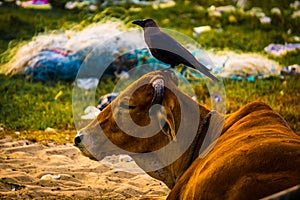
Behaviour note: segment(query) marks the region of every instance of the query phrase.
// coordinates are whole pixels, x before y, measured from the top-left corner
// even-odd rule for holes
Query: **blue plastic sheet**
[[[69,51],[58,49],[43,49],[35,56],[28,61],[27,66],[25,70],[25,75],[33,78],[33,80],[44,81],[54,80],[55,81],[57,80],[70,81],[74,80],[80,67],[83,60],[82,56],[77,55],[76,53],[74,54]]]
[[[29,60],[25,69],[25,75],[31,78],[36,81],[48,81],[52,80],[55,81],[59,80],[66,81],[74,81],[79,70],[84,60],[85,55],[83,56],[64,49],[43,49],[35,56]],[[157,70],[163,68],[169,68],[170,66],[158,60],[152,56],[147,48],[143,48],[128,52],[117,57],[107,68],[104,73],[104,76],[108,77],[115,78],[122,72],[127,72],[134,67],[139,68],[143,68],[144,71],[152,71]],[[181,66],[176,69],[184,75],[188,80],[199,80],[202,76],[198,71],[191,68],[187,68],[186,66]],[[216,73],[215,69],[213,72]]]

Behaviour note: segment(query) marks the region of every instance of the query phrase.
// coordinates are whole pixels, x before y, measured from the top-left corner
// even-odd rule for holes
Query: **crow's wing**
[[[210,73],[208,69],[203,65],[196,60],[196,59],[190,52],[177,42],[177,41],[167,34],[161,31],[160,31],[153,34],[149,34],[145,35],[145,40],[149,48],[152,49],[151,52],[153,51],[157,53],[154,54],[164,54],[162,55],[153,55],[153,56],[166,63],[174,63],[179,64],[181,63],[194,68],[198,70],[213,80],[218,81],[218,79]]]

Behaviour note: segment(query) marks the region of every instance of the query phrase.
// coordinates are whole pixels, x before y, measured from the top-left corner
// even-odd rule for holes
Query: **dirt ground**
[[[51,143],[47,145],[43,145],[39,143],[33,143],[27,140],[13,141],[8,138],[0,140],[0,199],[165,199],[169,190],[163,183],[150,177],[138,167],[130,157],[125,155],[106,157],[103,161],[99,162],[91,160],[80,153],[78,149],[71,144],[61,145],[55,145]]]

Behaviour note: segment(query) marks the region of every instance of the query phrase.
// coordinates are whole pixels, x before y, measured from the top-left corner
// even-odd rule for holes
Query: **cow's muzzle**
[[[77,146],[78,147],[82,140],[83,136],[80,132],[78,132],[74,140],[75,146]]]

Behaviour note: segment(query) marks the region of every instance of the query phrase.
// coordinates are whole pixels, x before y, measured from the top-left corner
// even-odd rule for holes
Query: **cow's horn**
[[[152,100],[151,105],[157,104],[161,104],[163,99],[164,91],[164,80],[160,78],[156,79],[152,82],[153,89],[154,87],[154,95]]]

